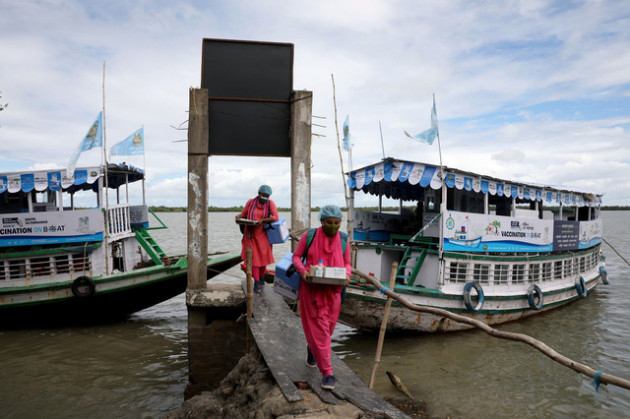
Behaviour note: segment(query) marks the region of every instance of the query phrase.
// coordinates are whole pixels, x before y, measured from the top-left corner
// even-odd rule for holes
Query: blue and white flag
[[[114,145],[110,149],[110,156],[119,155],[124,155],[128,156],[133,155],[144,155],[144,132],[142,127],[135,132],[124,140]]]
[[[102,147],[103,141],[102,112],[100,112],[97,118],[82,141],[72,155],[67,166],[67,177],[72,177],[73,176],[77,161],[81,152],[89,150],[95,147]]]
[[[433,105],[431,113],[431,128],[420,133],[414,136],[410,135],[407,131],[404,131],[405,135],[410,138],[423,142],[425,142],[431,145],[435,139],[435,138],[439,136],[438,127],[438,121],[436,111],[435,98],[433,95]]]
[[[343,127],[344,138],[343,139],[343,146],[344,150],[348,151],[350,150],[352,146],[351,142],[351,138],[349,130],[349,116],[347,116],[344,122]]]

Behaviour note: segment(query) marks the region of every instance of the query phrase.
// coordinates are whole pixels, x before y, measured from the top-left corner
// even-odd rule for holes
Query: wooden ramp
[[[374,392],[333,352],[331,358],[336,382],[335,389],[331,391],[322,389],[320,385],[322,376],[317,368],[308,368],[305,364],[307,346],[299,316],[292,312],[282,297],[273,291],[272,286],[266,285],[260,293],[254,294],[253,303],[253,318],[248,319],[249,326],[257,345],[278,385],[288,401],[295,402],[303,399],[295,384],[299,382],[306,382],[315,393],[325,402],[331,404],[339,404],[339,400],[346,400],[367,412],[377,413],[390,418],[408,418],[404,413],[390,405]],[[241,284],[246,291],[245,281]]]

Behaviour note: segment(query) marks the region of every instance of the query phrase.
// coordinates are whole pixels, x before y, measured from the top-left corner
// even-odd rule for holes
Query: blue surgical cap
[[[270,186],[266,185],[261,185],[258,191],[259,194],[266,194],[271,195],[272,193],[272,189]]]
[[[342,213],[339,207],[335,205],[327,205],[323,207],[322,207],[320,211],[320,220],[331,217],[342,219]]]

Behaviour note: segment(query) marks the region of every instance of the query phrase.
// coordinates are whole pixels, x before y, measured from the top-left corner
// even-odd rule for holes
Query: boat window
[[[562,277],[562,266],[563,262],[561,261],[555,261],[554,264],[554,278],[558,278],[557,279]]]
[[[86,271],[89,270],[89,257],[83,257],[83,255],[77,254],[72,254],[72,259],[73,271],[76,272]]]
[[[454,262],[450,262],[450,267],[448,277],[451,282],[466,282],[467,270],[468,264],[466,263]]]
[[[49,257],[43,257],[39,258],[34,258],[30,259],[30,270],[32,276],[46,276],[51,274],[51,270],[50,261]]]
[[[494,267],[494,284],[497,285],[507,285],[508,283],[508,277],[509,265],[507,264],[496,264]]]
[[[4,261],[0,261],[0,280],[6,280],[5,263]]]
[[[474,264],[473,271],[473,280],[479,282],[483,284],[489,284],[489,264]]]
[[[579,272],[585,272],[586,270],[586,257],[580,257],[579,262]]]
[[[544,264],[543,262],[542,279],[544,281],[550,281],[552,278],[552,263],[550,262],[545,262]]]
[[[9,262],[9,279],[24,279],[26,276],[26,267],[25,260],[14,260]]]
[[[41,192],[34,192],[32,195],[33,208],[33,212],[39,212],[56,211],[56,192],[48,190]]]
[[[571,259],[567,259],[565,260],[564,261],[564,277],[568,277],[571,276],[572,272],[573,264],[573,260]]]
[[[69,260],[68,255],[61,255],[59,256],[55,256],[55,267],[56,273],[60,274],[61,273],[67,273],[70,271],[69,266]]]
[[[524,283],[525,277],[525,265],[523,264],[515,264],[513,265],[512,274],[512,283],[520,284]]]
[[[9,193],[7,192],[0,194],[0,213],[6,214],[11,213],[28,212],[28,202],[26,194],[21,191],[17,193]]]
[[[540,279],[540,264],[536,264],[534,263],[529,265],[529,273],[528,278],[530,283],[535,283],[539,281]]]

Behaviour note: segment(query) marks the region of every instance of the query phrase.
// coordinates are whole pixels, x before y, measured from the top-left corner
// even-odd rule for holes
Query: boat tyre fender
[[[608,285],[609,283],[608,279],[607,278],[607,272],[603,266],[600,266],[599,271],[601,280],[604,285]]]
[[[576,279],[575,287],[577,292],[580,297],[586,297],[588,293],[588,290],[586,286],[584,278],[581,275],[577,281]]]
[[[72,292],[75,297],[79,298],[83,298],[91,296],[95,293],[95,285],[91,278],[85,276],[81,276],[74,280],[71,287]]]
[[[540,288],[536,285],[532,285],[528,288],[527,295],[527,300],[530,307],[535,310],[540,310],[543,306],[543,294]]]
[[[463,298],[466,308],[470,311],[474,312],[479,311],[482,307],[484,303],[484,293],[482,288],[480,284],[475,281],[471,281],[464,286]],[[474,288],[477,293],[478,299],[476,306],[474,305],[471,297],[471,290]]]

